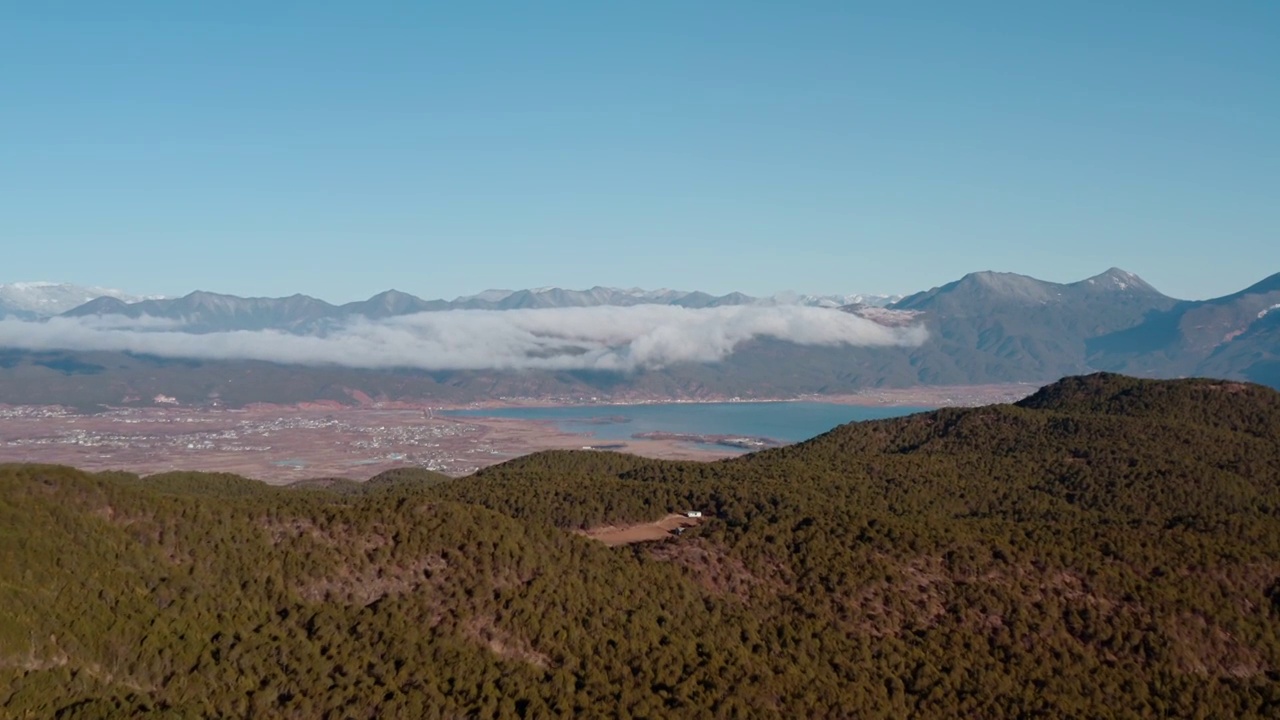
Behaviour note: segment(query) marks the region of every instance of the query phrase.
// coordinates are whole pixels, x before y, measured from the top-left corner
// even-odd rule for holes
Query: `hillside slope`
[[[173,474],[143,479],[44,466],[0,466],[0,715],[112,717],[148,710],[193,717],[451,716],[820,717],[1271,717],[1280,707],[1280,393],[1254,385],[1213,381],[1152,381],[1096,374],[1055,383],[1023,402],[847,425],[804,443],[717,463],[673,463],[602,452],[548,452],[524,457],[459,480],[401,470],[364,486],[273,488],[232,476]],[[610,549],[571,531],[600,525],[647,521],[690,507],[706,512],[704,524],[664,541]]]

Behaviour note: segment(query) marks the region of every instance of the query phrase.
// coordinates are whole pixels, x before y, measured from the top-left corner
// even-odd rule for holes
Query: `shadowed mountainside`
[[[1175,375],[1222,374],[1224,370],[1236,377],[1268,383],[1280,350],[1276,329],[1280,316],[1280,273],[1236,293],[1207,301],[1184,301],[1150,314],[1145,321],[1132,327],[1096,337],[1089,342],[1090,363],[1097,368],[1130,373]]]

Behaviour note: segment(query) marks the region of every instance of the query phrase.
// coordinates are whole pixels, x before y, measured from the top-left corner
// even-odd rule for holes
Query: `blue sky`
[[[392,287],[429,297],[451,297],[493,287],[617,285],[768,293],[780,290],[908,292],[948,282],[972,270],[997,269],[1068,282],[1120,265],[1176,297],[1200,298],[1230,293],[1280,268],[1280,2],[767,2],[182,3],[122,2],[4,3],[0,10],[0,281],[47,279],[116,286],[133,292],[182,294],[196,288],[254,295],[310,294],[342,302]]]

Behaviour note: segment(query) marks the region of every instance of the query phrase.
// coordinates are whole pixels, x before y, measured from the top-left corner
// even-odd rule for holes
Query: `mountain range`
[[[504,397],[595,397],[623,401],[666,399],[769,398],[850,393],[869,389],[1051,382],[1061,377],[1102,370],[1156,378],[1202,376],[1247,380],[1280,388],[1280,273],[1224,297],[1194,302],[1168,297],[1132,273],[1115,268],[1075,283],[1054,283],[1012,273],[974,272],[956,281],[885,304],[882,299],[781,297],[763,301],[736,294],[715,298],[705,294],[597,288],[579,292],[556,289],[493,291],[451,301],[427,301],[391,290],[362,302],[335,305],[304,296],[266,300],[196,292],[183,298],[130,301],[101,297],[64,313],[68,316],[150,315],[181,321],[187,331],[274,329],[304,334],[353,316],[375,318],[459,308],[503,309],[653,303],[698,307],[793,302],[828,306],[885,325],[919,325],[929,333],[922,344],[881,346],[807,345],[765,337],[746,340],[720,362],[680,362],[656,369],[615,372],[592,370],[466,370],[364,369],[332,366],[285,366],[262,361],[176,358],[102,351],[0,349],[0,402],[15,404],[111,405],[127,397],[146,398],[162,393],[188,403],[294,402],[321,399],[351,402],[353,397],[459,402]]]
[[[842,309],[884,324],[919,323],[929,330],[928,340],[916,347],[802,347],[785,343],[759,342],[753,352],[736,352],[715,369],[722,377],[751,377],[777,384],[788,375],[815,392],[837,393],[863,388],[1050,382],[1065,376],[1102,370],[1162,378],[1201,376],[1244,379],[1280,388],[1280,273],[1232,295],[1200,302],[1169,298],[1132,273],[1114,268],[1079,282],[1060,284],[1011,273],[977,272],[937,288],[911,295],[883,308],[848,306]]]
[[[568,290],[555,287],[519,290],[490,290],[448,301],[440,299],[426,300],[393,288],[365,300],[336,305],[301,293],[282,298],[242,297],[199,290],[178,298],[133,296],[118,290],[53,283],[16,283],[0,286],[0,316],[34,319],[64,315],[72,317],[117,315],[133,318],[146,316],[180,321],[188,332],[273,329],[300,332],[312,331],[325,322],[342,321],[356,316],[375,319],[425,312],[456,310],[499,310],[610,306],[624,307],[647,304],[699,308],[745,305],[797,305],[834,308],[855,303],[882,306],[895,302],[900,296],[855,294],[821,295],[788,292],[766,297],[755,297],[736,292],[718,296],[698,291],[623,289],[597,286],[586,290]]]

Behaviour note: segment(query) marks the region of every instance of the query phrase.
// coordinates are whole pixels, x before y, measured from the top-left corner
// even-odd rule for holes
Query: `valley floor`
[[[528,453],[548,449],[580,449],[594,441],[589,436],[559,431],[552,422],[495,418],[453,418],[422,410],[347,408],[338,409],[258,408],[243,410],[191,410],[176,408],[131,409],[92,414],[76,414],[58,408],[24,408],[0,409],[0,462],[67,464],[91,471],[124,469],[143,474],[180,470],[236,473],[279,485],[316,477],[343,477],[362,480],[394,467],[415,466],[457,476]],[[708,460],[739,454],[731,448],[715,450],[673,440],[634,440],[610,448],[655,458]]]
[[[329,403],[309,403],[293,406],[259,405],[241,409],[173,407],[119,408],[97,413],[82,413],[55,406],[0,406],[0,462],[67,464],[91,471],[122,469],[144,474],[180,470],[235,473],[278,484],[319,477],[341,477],[362,480],[394,467],[417,466],[458,477],[523,454],[549,449],[579,449],[601,444],[589,435],[561,431],[550,421],[501,418],[447,416],[437,411],[451,408],[403,403],[371,403],[355,407]],[[874,390],[854,395],[805,397],[800,399],[868,406],[965,406],[1017,400],[1031,391],[1027,385],[981,386]],[[740,449],[695,444],[672,438],[631,438],[621,442],[609,441],[601,447],[659,459],[709,460],[739,455]],[[581,399],[511,399],[466,407],[500,407],[590,403]]]

